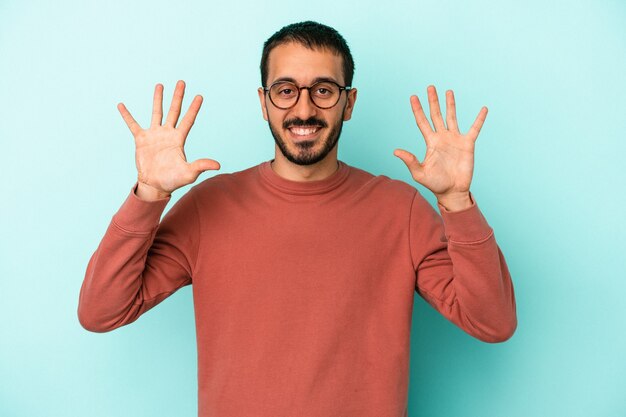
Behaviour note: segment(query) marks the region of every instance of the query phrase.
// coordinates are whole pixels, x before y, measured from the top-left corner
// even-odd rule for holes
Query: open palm
[[[407,166],[414,180],[430,190],[438,197],[449,195],[465,193],[469,191],[474,165],[474,152],[475,142],[487,115],[487,108],[483,107],[467,134],[461,134],[457,125],[455,104],[453,92],[449,90],[446,95],[446,125],[441,114],[436,88],[432,85],[427,88],[431,119],[435,130],[430,125],[417,96],[411,96],[411,104],[417,124],[424,138],[427,147],[424,159],[421,163],[413,154],[405,150],[400,149],[394,150],[394,155],[401,159]]]
[[[219,162],[209,159],[199,159],[191,163],[187,162],[184,147],[185,141],[199,111],[202,101],[202,97],[198,95],[194,97],[188,111],[177,126],[184,94],[185,84],[181,79],[176,86],[170,108],[165,123],[162,123],[163,112],[162,108],[163,88],[161,84],[156,84],[153,101],[153,108],[151,126],[147,129],[142,129],[132,116],[123,103],[118,104],[118,109],[135,139],[136,151],[135,159],[138,172],[138,182],[146,185],[166,195],[183,186],[194,182],[201,173],[207,170],[215,170],[220,168]]]

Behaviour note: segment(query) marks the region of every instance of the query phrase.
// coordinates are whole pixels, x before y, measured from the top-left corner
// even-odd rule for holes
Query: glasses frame
[[[313,105],[321,109],[329,109],[337,105],[341,97],[341,93],[345,90],[346,91],[352,90],[352,86],[342,86],[335,82],[330,80],[322,80],[315,83],[309,86],[303,86],[301,87],[292,81],[286,80],[278,80],[270,85],[269,87],[262,87],[264,91],[268,96],[273,105],[278,108],[282,110],[287,110],[293,108],[298,102],[301,95],[301,90],[306,89],[309,93],[309,99]],[[331,83],[335,85],[339,88],[339,93],[337,97],[337,101],[333,105],[326,107],[321,107],[313,100],[310,89],[321,83]],[[272,100],[272,96],[269,93],[270,89],[275,85],[280,83],[288,83],[292,84],[296,87],[297,91],[297,97],[295,102],[291,106],[287,107],[283,107],[279,106]]]

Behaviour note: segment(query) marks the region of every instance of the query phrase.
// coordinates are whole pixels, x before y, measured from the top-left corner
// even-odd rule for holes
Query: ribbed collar
[[[337,188],[348,178],[350,171],[350,167],[341,161],[338,161],[339,167],[333,174],[323,180],[309,181],[293,181],[284,178],[275,173],[271,166],[271,161],[267,161],[258,165],[259,174],[263,181],[282,192],[294,195],[319,195],[327,193]]]

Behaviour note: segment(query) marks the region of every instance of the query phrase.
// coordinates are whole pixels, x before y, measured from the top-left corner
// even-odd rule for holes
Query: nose
[[[302,120],[306,120],[313,116],[317,113],[317,107],[312,103],[309,90],[304,88],[300,90],[300,95],[298,101],[292,109],[292,113],[296,116]]]

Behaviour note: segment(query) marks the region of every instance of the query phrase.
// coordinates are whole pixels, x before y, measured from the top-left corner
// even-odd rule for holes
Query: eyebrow
[[[311,85],[312,85],[319,82],[328,81],[333,82],[339,85],[341,85],[338,81],[331,77],[318,77],[312,80]],[[293,84],[298,84],[294,78],[288,77],[282,77],[273,81],[271,84],[273,84],[277,82],[281,82],[285,81],[295,83]]]

